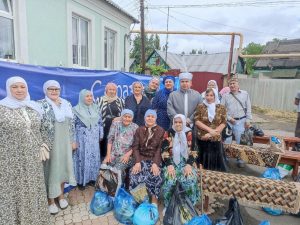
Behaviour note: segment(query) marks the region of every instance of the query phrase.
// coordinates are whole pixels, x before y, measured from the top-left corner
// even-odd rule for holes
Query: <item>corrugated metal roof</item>
[[[115,8],[123,14],[133,20],[134,23],[139,23],[139,20],[137,19],[129,13],[127,12],[123,9],[117,4],[114,2],[110,0],[103,0]]]
[[[277,54],[296,53],[300,53],[300,39],[294,39],[290,40],[282,40],[278,41],[268,42],[263,50],[263,54]],[[293,68],[300,67],[300,59],[298,58],[279,58],[275,59],[258,59],[254,65],[254,68],[258,69],[261,68]]]
[[[212,72],[224,74],[227,74],[228,70],[229,53],[227,52],[222,53],[206,54],[184,55],[168,52],[167,60],[167,64],[169,65],[171,69],[180,69],[181,71],[198,72]],[[234,51],[232,65],[237,61],[238,56],[237,51]],[[157,53],[165,60],[165,51],[156,50]]]

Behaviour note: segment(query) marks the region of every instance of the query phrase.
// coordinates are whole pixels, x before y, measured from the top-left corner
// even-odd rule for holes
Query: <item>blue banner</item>
[[[135,81],[141,81],[146,87],[152,76],[143,75],[139,75],[131,73],[116,71],[86,70],[82,69],[78,69],[55,67],[49,67],[28,65],[5,62],[0,62],[0,100],[6,96],[6,80],[12,76],[19,76],[24,78],[27,82],[30,95],[32,100],[38,100],[44,98],[43,87],[44,82],[48,80],[55,80],[59,82],[62,88],[61,93],[62,98],[69,100],[75,106],[78,102],[78,98],[80,90],[85,89],[91,90],[96,98],[104,95],[105,85],[109,82],[114,82],[118,87],[118,96],[124,98],[132,93],[131,84]]]

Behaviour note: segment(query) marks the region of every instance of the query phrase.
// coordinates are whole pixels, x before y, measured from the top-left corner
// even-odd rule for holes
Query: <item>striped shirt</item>
[[[246,116],[246,120],[246,122],[250,122],[252,119],[251,108],[251,104],[250,100],[249,95],[246,91],[242,90],[239,90],[235,95],[241,102],[243,106],[243,108],[241,105],[234,97],[231,93],[228,93],[223,96],[221,102],[221,104],[225,106],[227,111],[227,120],[229,121],[233,118],[241,118],[245,116]],[[244,108],[245,110],[246,108],[246,115],[245,114]]]

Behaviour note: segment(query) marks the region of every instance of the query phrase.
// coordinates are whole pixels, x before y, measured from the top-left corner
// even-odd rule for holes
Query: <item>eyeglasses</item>
[[[48,91],[55,92],[59,92],[60,90],[60,88],[47,88]]]

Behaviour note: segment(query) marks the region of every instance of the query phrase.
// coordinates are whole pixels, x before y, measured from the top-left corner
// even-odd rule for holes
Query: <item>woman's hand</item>
[[[104,164],[111,163],[111,158],[110,154],[107,154],[103,161]]]
[[[157,163],[153,163],[151,168],[151,172],[152,172],[154,176],[158,176],[160,173],[160,168],[155,164]]]
[[[213,129],[210,129],[209,134],[213,137],[217,135],[218,135],[217,131]]]
[[[208,140],[213,136],[209,133],[205,134],[205,135],[201,137],[201,140],[206,141]]]
[[[77,149],[78,147],[77,143],[75,142],[74,141],[71,145],[73,151]]]
[[[184,167],[184,174],[185,176],[189,176],[192,175],[192,166],[188,164]]]
[[[141,163],[136,163],[132,169],[132,173],[135,174],[139,173],[141,170]]]
[[[175,169],[173,165],[169,165],[167,168],[167,171],[170,177],[171,176],[173,178],[175,178],[176,174],[175,173]]]
[[[123,164],[127,164],[131,156],[131,152],[126,152],[128,153],[125,153],[121,159],[121,161]]]

